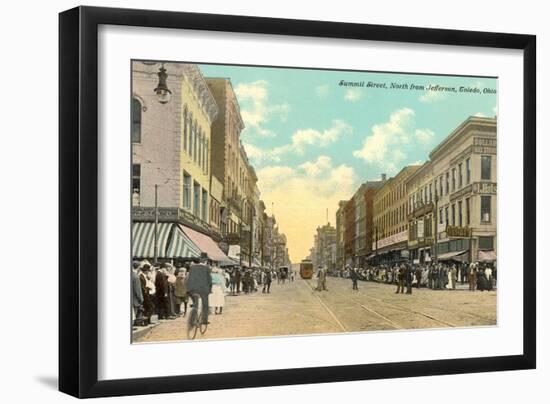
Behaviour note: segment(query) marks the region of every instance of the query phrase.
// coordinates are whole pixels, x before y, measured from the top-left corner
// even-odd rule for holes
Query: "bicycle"
[[[191,310],[189,314],[187,326],[187,335],[188,339],[195,339],[198,330],[202,335],[207,331],[208,324],[203,324],[202,322],[203,310],[208,309],[203,307],[203,302],[201,296],[197,293],[193,293],[189,296],[191,296],[192,302],[192,306]]]

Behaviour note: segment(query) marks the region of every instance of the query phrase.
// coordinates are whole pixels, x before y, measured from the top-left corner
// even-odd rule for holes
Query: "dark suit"
[[[270,286],[272,282],[271,272],[266,270],[264,279],[262,292],[265,293],[270,293]]]
[[[137,312],[137,308],[141,306],[143,303],[143,293],[141,287],[140,279],[136,273],[132,271],[131,275],[132,281],[132,303]]]
[[[357,271],[354,269],[352,269],[350,273],[350,277],[352,281],[352,289],[354,290],[358,290],[358,284],[357,286],[358,276]]]
[[[155,285],[156,293],[155,291],[157,313],[160,319],[167,319],[169,316],[169,301],[168,299],[169,287],[166,276],[163,272],[157,271],[155,278]]]
[[[211,271],[209,266],[204,264],[195,264],[191,265],[189,274],[187,280],[187,290],[190,295],[197,294],[202,298],[202,319],[203,323],[208,323],[208,306],[209,308],[208,297],[212,288],[212,284]],[[192,295],[194,307],[197,307],[198,303]]]

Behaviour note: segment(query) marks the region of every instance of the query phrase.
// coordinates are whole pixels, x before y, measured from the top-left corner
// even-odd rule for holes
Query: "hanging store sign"
[[[467,226],[447,226],[446,231],[448,237],[463,237],[467,238],[471,237],[471,228]]]
[[[376,250],[376,247],[381,248],[394,244],[405,241],[407,241],[408,237],[408,231],[403,231],[401,232],[400,232],[382,239],[377,242],[378,243],[374,242],[372,244],[372,251]]]

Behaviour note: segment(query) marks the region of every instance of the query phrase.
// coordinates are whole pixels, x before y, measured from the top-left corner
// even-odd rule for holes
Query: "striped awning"
[[[134,222],[132,226],[132,256],[135,258],[154,258],[155,234],[155,224],[151,222]],[[159,223],[157,231],[158,233],[158,245],[157,258],[165,258],[166,247],[173,223]]]
[[[182,230],[179,226],[175,226],[174,232],[169,244],[166,255],[170,258],[187,258],[200,257],[201,251]]]
[[[198,249],[200,256],[200,252],[206,253],[209,259],[217,262],[221,262],[228,261],[229,259],[226,254],[224,254],[217,244],[213,239],[206,235],[201,233],[181,224],[177,227],[179,227]]]
[[[480,250],[479,252],[478,250],[478,261],[485,262],[491,262],[496,261],[497,257],[496,258],[496,254],[493,250],[487,251]]]
[[[463,251],[458,251],[445,253],[441,254],[437,257],[439,261],[453,260],[457,261],[466,262],[468,259],[469,250],[461,250]]]

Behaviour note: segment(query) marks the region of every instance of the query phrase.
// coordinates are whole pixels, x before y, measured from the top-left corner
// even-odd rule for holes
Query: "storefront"
[[[189,260],[200,257],[202,254],[206,254],[209,259],[218,263],[224,263],[232,261],[223,252],[212,238],[208,236],[179,223],[167,222],[163,222],[156,224],[153,222],[134,222],[132,225],[132,257],[135,259],[142,259],[166,261],[173,260]]]

